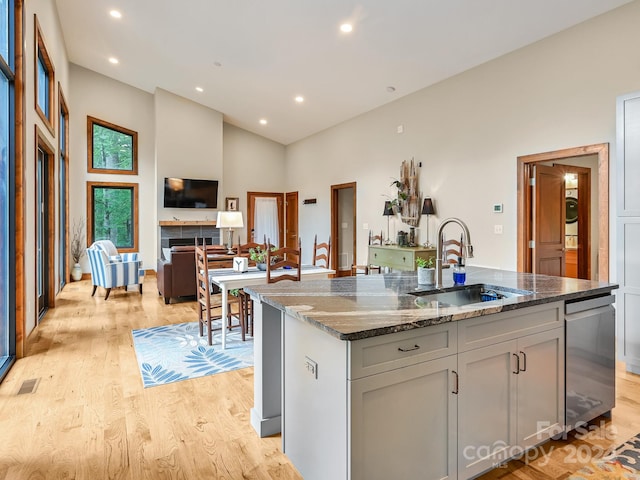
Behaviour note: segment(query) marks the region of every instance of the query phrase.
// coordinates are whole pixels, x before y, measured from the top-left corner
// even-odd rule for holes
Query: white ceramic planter
[[[431,285],[435,284],[435,268],[417,267],[418,284],[425,285]]]
[[[74,281],[78,281],[82,279],[82,270],[79,263],[75,263],[73,267],[71,272],[71,276]]]

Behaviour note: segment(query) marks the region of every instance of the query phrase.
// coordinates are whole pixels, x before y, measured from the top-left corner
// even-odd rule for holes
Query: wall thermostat
[[[493,212],[496,213],[503,213],[503,204],[499,203],[501,204],[494,204],[493,207]]]

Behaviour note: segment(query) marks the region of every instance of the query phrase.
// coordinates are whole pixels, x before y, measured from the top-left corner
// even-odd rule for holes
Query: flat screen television
[[[164,179],[164,208],[209,208],[213,209],[217,208],[218,186],[218,180],[187,179],[170,177]]]

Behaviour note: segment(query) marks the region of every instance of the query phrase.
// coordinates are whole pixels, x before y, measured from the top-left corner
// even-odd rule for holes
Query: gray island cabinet
[[[419,291],[414,274],[394,274],[300,283],[277,289],[272,285],[250,288],[256,306],[256,393],[252,422],[259,431],[260,420],[281,424],[283,450],[305,479],[466,479],[475,477],[563,431],[565,422],[565,343],[564,308],[566,299],[608,294],[616,285],[594,282],[471,268],[468,282],[500,286],[527,293],[518,297],[462,306],[431,304],[426,307],[415,300]],[[267,396],[280,405],[266,405]],[[269,410],[271,419],[262,415]]]

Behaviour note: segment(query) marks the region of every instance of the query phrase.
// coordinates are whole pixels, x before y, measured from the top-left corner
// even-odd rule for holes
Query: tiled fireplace
[[[193,245],[196,237],[200,239],[204,237],[207,239],[207,244],[220,244],[220,230],[215,226],[215,222],[209,221],[159,221],[160,235],[160,239],[159,252],[162,252],[162,248],[167,248],[171,246],[179,244],[186,245]]]

